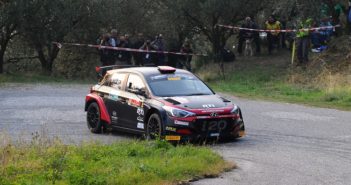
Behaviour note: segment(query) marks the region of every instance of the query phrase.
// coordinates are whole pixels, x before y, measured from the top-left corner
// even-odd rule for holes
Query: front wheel
[[[161,136],[162,130],[161,119],[160,117],[156,112],[149,117],[146,128],[146,139],[148,140],[155,139],[159,139]]]
[[[100,117],[100,109],[97,103],[96,104],[95,102],[90,104],[87,110],[87,125],[89,129],[92,133],[101,133],[102,125],[102,121]]]

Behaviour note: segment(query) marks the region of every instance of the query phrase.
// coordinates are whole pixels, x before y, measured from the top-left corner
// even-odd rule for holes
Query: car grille
[[[234,127],[234,120],[231,118],[227,118],[229,119],[200,119],[196,120],[194,126],[197,134],[199,134],[209,136],[216,136],[216,134],[223,135],[231,134],[230,133]]]

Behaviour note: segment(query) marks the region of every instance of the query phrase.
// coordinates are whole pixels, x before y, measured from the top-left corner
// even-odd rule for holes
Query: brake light
[[[99,73],[101,69],[100,67],[95,67],[96,72]]]
[[[190,135],[193,133],[188,129],[179,129],[176,131],[178,134],[185,135]]]
[[[175,68],[168,66],[159,66],[158,69],[162,74],[166,74],[173,73],[176,71],[176,68]]]

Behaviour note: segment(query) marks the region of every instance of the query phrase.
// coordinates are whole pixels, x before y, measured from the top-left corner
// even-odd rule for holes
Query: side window
[[[106,75],[102,81],[102,85],[105,86],[109,86],[111,81],[111,76],[110,75]]]
[[[127,85],[127,89],[130,90],[134,91],[139,90],[146,90],[146,87],[143,81],[139,76],[132,74],[130,74],[128,80]]]
[[[120,90],[122,90],[123,81],[125,80],[126,74],[121,74],[115,73],[117,74],[113,74],[111,77],[110,82],[110,86],[113,88]]]

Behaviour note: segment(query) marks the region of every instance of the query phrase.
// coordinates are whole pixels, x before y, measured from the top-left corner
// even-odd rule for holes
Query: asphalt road
[[[288,185],[293,184],[320,185],[324,184],[328,185],[351,184],[351,112],[347,112],[328,109],[312,108],[298,105],[245,100],[227,96],[241,106],[243,112],[247,130],[247,136],[235,142],[218,144],[212,147],[226,159],[237,163],[238,169],[224,174],[219,178],[202,180],[192,184],[224,185],[241,184],[254,185],[277,184]],[[37,133],[42,136],[51,138],[58,137],[66,143],[78,143],[90,140],[96,140],[106,143],[133,138],[133,136],[117,133],[105,135],[95,135],[90,133],[86,127],[85,116],[83,109],[85,96],[88,92],[89,86],[85,85],[17,85],[0,86],[0,136],[7,135],[12,137],[13,141],[30,141]],[[1,143],[5,143],[4,138]]]

